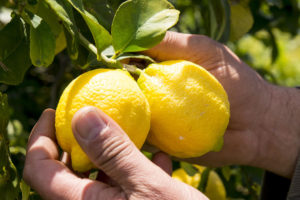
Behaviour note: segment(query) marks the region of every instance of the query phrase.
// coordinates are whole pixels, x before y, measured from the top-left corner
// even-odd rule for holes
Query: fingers
[[[152,162],[156,164],[158,166],[168,174],[171,176],[172,172],[172,162],[169,156],[166,154],[162,152],[159,152],[155,154],[154,155],[152,159]]]
[[[86,107],[79,110],[74,116],[72,123],[73,133],[79,144],[94,164],[106,174],[120,185],[127,187],[136,187],[136,183],[146,181],[143,179],[152,179],[157,173],[160,176],[166,176],[166,174],[143,155],[135,146],[124,131],[107,115],[95,107]]]
[[[156,46],[144,52],[146,54],[157,60],[161,61],[168,60],[186,60],[197,63],[197,64],[202,65],[207,68],[212,68],[215,62],[220,60],[216,60],[216,58],[219,58],[223,53],[224,46],[206,36],[200,35],[186,34],[174,32],[169,31],[162,42]]]
[[[39,160],[51,158],[52,159],[58,159],[59,155],[59,153],[55,142],[52,141],[56,141],[55,132],[54,122],[55,120],[55,111],[52,109],[46,109],[42,114],[40,118],[32,130],[31,134],[30,134],[27,148],[27,152],[31,155],[30,156],[29,158],[27,154],[27,159],[32,157],[35,159],[39,159]],[[47,151],[32,151],[39,148],[44,143],[48,145],[47,147]]]
[[[256,155],[250,154],[248,153],[252,151],[253,146],[259,142],[253,136],[253,134],[241,133],[240,131],[236,131],[228,130],[224,136],[224,143],[223,147],[220,152],[210,152],[200,157],[194,158],[180,159],[185,161],[202,165],[214,167],[218,167],[235,164],[244,165],[252,165],[253,160],[256,159]],[[251,143],[248,142],[251,141]]]
[[[49,109],[44,112],[33,129],[29,139],[25,165],[23,173],[23,177],[25,181],[43,197],[43,199],[60,199],[64,200],[71,199],[75,200],[84,198],[92,195],[91,193],[97,190],[99,196],[99,192],[107,190],[108,186],[99,182],[93,181],[86,179],[81,179],[74,175],[63,163],[58,161],[59,153],[55,141],[55,131],[54,124],[55,114],[54,110]],[[111,194],[103,193],[102,196],[106,197],[106,199],[112,199],[110,195],[116,195],[121,192],[115,187],[111,192]]]

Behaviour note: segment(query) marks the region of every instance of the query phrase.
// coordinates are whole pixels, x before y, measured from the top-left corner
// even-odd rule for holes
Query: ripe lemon
[[[118,123],[128,135],[138,148],[141,148],[147,136],[150,126],[150,112],[149,105],[146,98],[134,80],[129,74],[130,73],[121,70],[97,69],[85,73],[76,78],[67,86],[62,95],[57,106],[55,122],[57,140],[62,149],[71,155],[72,165],[74,170],[82,172],[93,168],[93,165],[89,159],[78,144],[72,133],[71,122],[74,114],[81,108],[85,106],[93,106],[97,107],[103,111]]]
[[[204,194],[211,200],[226,200],[226,191],[223,183],[221,179],[218,174],[214,171],[210,171],[209,174],[207,185]],[[180,168],[174,171],[172,175],[172,178],[176,179],[192,186],[193,187],[197,188],[199,186],[201,179],[201,174],[205,169],[205,167],[197,165],[193,165],[198,169],[200,173],[196,173],[194,176],[190,176],[186,173],[184,169]]]
[[[138,84],[146,96],[150,105],[151,115],[151,126],[147,141],[154,146],[169,154],[180,158],[197,157],[202,155],[210,151],[217,151],[221,149],[223,142],[223,136],[229,121],[230,112],[229,111],[229,104],[226,92],[216,78],[203,68],[191,62],[179,60],[168,61],[157,64],[152,64],[148,66],[140,76],[138,80]]]

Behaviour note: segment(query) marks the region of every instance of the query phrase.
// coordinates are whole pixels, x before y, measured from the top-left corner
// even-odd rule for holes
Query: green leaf
[[[23,179],[22,179],[20,183],[20,187],[22,194],[22,200],[27,200],[29,199],[30,191],[30,186],[27,185]]]
[[[111,29],[111,25],[113,18],[114,14],[114,10],[112,6],[108,2],[108,0],[85,0],[83,1],[85,9],[94,16],[95,16],[100,24],[103,25],[106,30],[110,30]],[[118,2],[118,0],[113,0],[114,2]]]
[[[6,133],[6,129],[9,121],[9,110],[7,98],[7,95],[0,92],[0,140],[3,139]],[[1,167],[0,169],[1,171]]]
[[[55,54],[55,50],[56,42],[55,37],[49,25],[43,20],[34,28],[32,25],[30,28],[30,57],[33,64],[34,65],[38,67],[48,67],[53,61]]]
[[[95,169],[91,170],[91,171],[89,175],[89,179],[94,180],[96,180],[99,173],[99,170],[98,169]]]
[[[279,50],[275,35],[274,35],[272,30],[271,28],[267,28],[267,32],[269,33],[272,50],[272,63],[276,63],[275,62],[277,59],[279,55]]]
[[[107,57],[111,57],[115,55],[115,53],[114,49],[112,45],[109,46],[105,49],[102,51],[102,54],[106,56]]]
[[[254,22],[252,14],[250,9],[247,5],[240,3],[232,3],[230,7],[231,9],[231,25],[230,40],[232,41],[236,41],[249,31],[253,25]]]
[[[199,172],[198,169],[191,164],[184,162],[180,162],[181,169],[182,167],[189,176],[194,176],[195,174]]]
[[[19,17],[15,16],[0,32],[0,82],[2,83],[14,85],[19,84],[23,79],[25,73],[31,65],[29,54],[29,44],[26,37],[26,31],[25,26]]]
[[[9,117],[9,110],[8,106],[7,97],[5,94],[0,93],[0,189],[1,199],[8,200],[13,200],[17,198],[19,191],[19,182],[17,174],[17,171],[14,165],[11,160],[8,148],[9,141],[8,143],[6,128],[8,123]]]
[[[121,61],[121,60],[133,58],[133,59],[137,59],[144,60],[148,63],[150,64],[151,63],[155,63],[155,61],[150,57],[142,54],[130,53],[124,53],[120,55],[115,59],[120,61]],[[109,58],[110,58],[115,55],[115,52],[113,46],[109,46],[109,47],[102,51],[102,54]]]
[[[227,181],[229,181],[231,176],[231,170],[229,166],[224,166],[226,167],[222,167],[221,170],[223,175]]]
[[[56,38],[62,31],[62,26],[59,20],[59,19],[53,10],[47,5],[45,1],[40,1],[42,0],[38,1],[36,5],[26,5],[26,10],[27,10],[43,19],[50,27]]]
[[[97,49],[97,56],[99,61],[100,59],[102,50],[103,50],[108,47],[111,43],[111,36],[109,32],[101,25],[99,23],[97,19],[87,11],[85,10],[83,5],[82,0],[68,0],[69,3],[81,14],[88,26],[93,36]]]
[[[164,0],[129,0],[121,4],[114,17],[112,25],[112,30],[113,46],[117,54],[125,52],[133,52],[142,51],[152,47],[159,43],[163,38],[167,30],[171,27],[177,23],[179,15],[179,11],[174,9],[174,8],[168,1]]]
[[[224,43],[228,41],[230,32],[230,7],[228,1],[229,0],[216,0],[212,1],[208,0],[204,0],[201,9],[201,13],[204,20],[204,26],[206,27],[207,31],[206,35],[207,35],[213,39]]]
[[[79,39],[78,33],[78,29],[76,25],[73,13],[72,6],[66,1],[68,0],[45,0],[45,1],[63,23],[67,32],[66,31],[64,32],[67,40],[68,53],[69,53],[71,59],[73,60],[77,59],[78,55],[78,37]]]
[[[65,34],[63,30],[62,30],[58,36],[57,35],[56,40],[55,55],[57,55],[58,54],[65,49],[67,45],[66,40]]]
[[[155,63],[155,61],[150,57],[145,55],[139,54],[125,53],[121,55],[116,58],[116,60],[120,60],[119,61],[126,59],[137,59],[144,60],[148,63],[150,64],[151,63]]]
[[[70,13],[71,7],[64,3],[64,0],[45,0],[45,1],[56,14],[63,22],[66,26],[70,33],[76,34],[74,33],[78,31],[77,30],[75,24],[73,20],[74,19],[71,12]]]
[[[211,169],[207,167],[208,168],[203,169],[205,170],[201,173],[201,179],[198,187],[196,188],[199,190],[204,193],[205,193],[205,192],[207,185],[209,177],[209,176]]]

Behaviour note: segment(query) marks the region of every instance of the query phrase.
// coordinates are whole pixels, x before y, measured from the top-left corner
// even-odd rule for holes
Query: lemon
[[[218,151],[222,147],[223,141],[223,136],[229,121],[230,112],[229,111],[229,104],[226,92],[216,78],[203,68],[191,62],[178,60],[149,65],[141,74],[138,80],[138,84],[146,96],[150,105],[151,115],[151,126],[147,141],[154,146],[169,154],[180,158],[197,157],[202,155],[210,151]]]
[[[93,165],[85,153],[84,153],[74,137],[72,132],[71,123],[73,116],[79,109],[85,106],[94,106],[102,110],[120,125],[121,127],[128,135],[137,147],[141,148],[147,136],[150,126],[150,112],[149,105],[146,98],[133,78],[128,74],[130,73],[121,70],[97,69],[85,73],[76,78],[67,86],[62,95],[57,106],[55,122],[57,140],[61,148],[71,155],[72,165],[73,169],[81,172],[86,171],[94,167]]]
[[[247,2],[244,2],[244,6],[242,2],[239,3],[232,3],[230,7],[231,9],[231,15],[230,22],[231,20],[230,29],[230,40],[235,41],[239,39],[249,31],[253,25],[254,24],[254,20],[250,9]]]
[[[225,200],[226,198],[226,191],[223,183],[221,179],[218,174],[214,171],[210,171],[209,174],[207,185],[204,194],[211,200]],[[172,178],[176,179],[192,186],[193,187],[197,188],[199,186],[201,179],[201,174],[205,169],[205,167],[197,165],[193,165],[198,169],[200,173],[196,173],[194,176],[190,176],[186,173],[184,169],[180,168],[174,171],[172,175]]]

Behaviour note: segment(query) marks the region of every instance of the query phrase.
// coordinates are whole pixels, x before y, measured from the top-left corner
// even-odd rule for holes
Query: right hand
[[[220,166],[234,164],[250,165],[263,168],[274,172],[283,176],[290,177],[293,170],[300,145],[300,128],[296,118],[291,119],[291,112],[296,112],[297,105],[293,105],[290,109],[286,106],[289,101],[289,95],[295,95],[295,90],[291,89],[276,87],[266,82],[252,69],[243,62],[227,47],[205,36],[168,32],[162,42],[153,48],[144,53],[159,61],[170,60],[187,60],[200,65],[205,68],[217,78],[223,86],[227,93],[229,98],[231,114],[230,122],[224,137],[224,144],[223,149],[219,152],[211,152],[199,158],[186,159],[191,162],[201,164],[213,166]],[[286,155],[286,149],[289,149],[289,156]],[[300,103],[299,94],[296,98]]]
[[[59,160],[59,152],[56,141],[54,124],[55,114],[54,110],[49,109],[44,112],[35,126],[32,131],[29,139],[25,165],[23,173],[23,179],[45,199],[62,200],[104,199],[113,200],[132,200],[141,199],[145,200],[149,199],[170,200],[192,199],[207,200],[207,197],[194,188],[188,185],[171,178],[172,163],[169,157],[163,153],[159,153],[153,156],[152,162],[141,153],[131,141],[125,132],[111,118],[95,107],[84,107],[77,112],[72,121],[73,132],[76,139],[82,148],[97,168],[102,170],[106,175],[98,176],[97,180],[92,180],[78,176]]]

